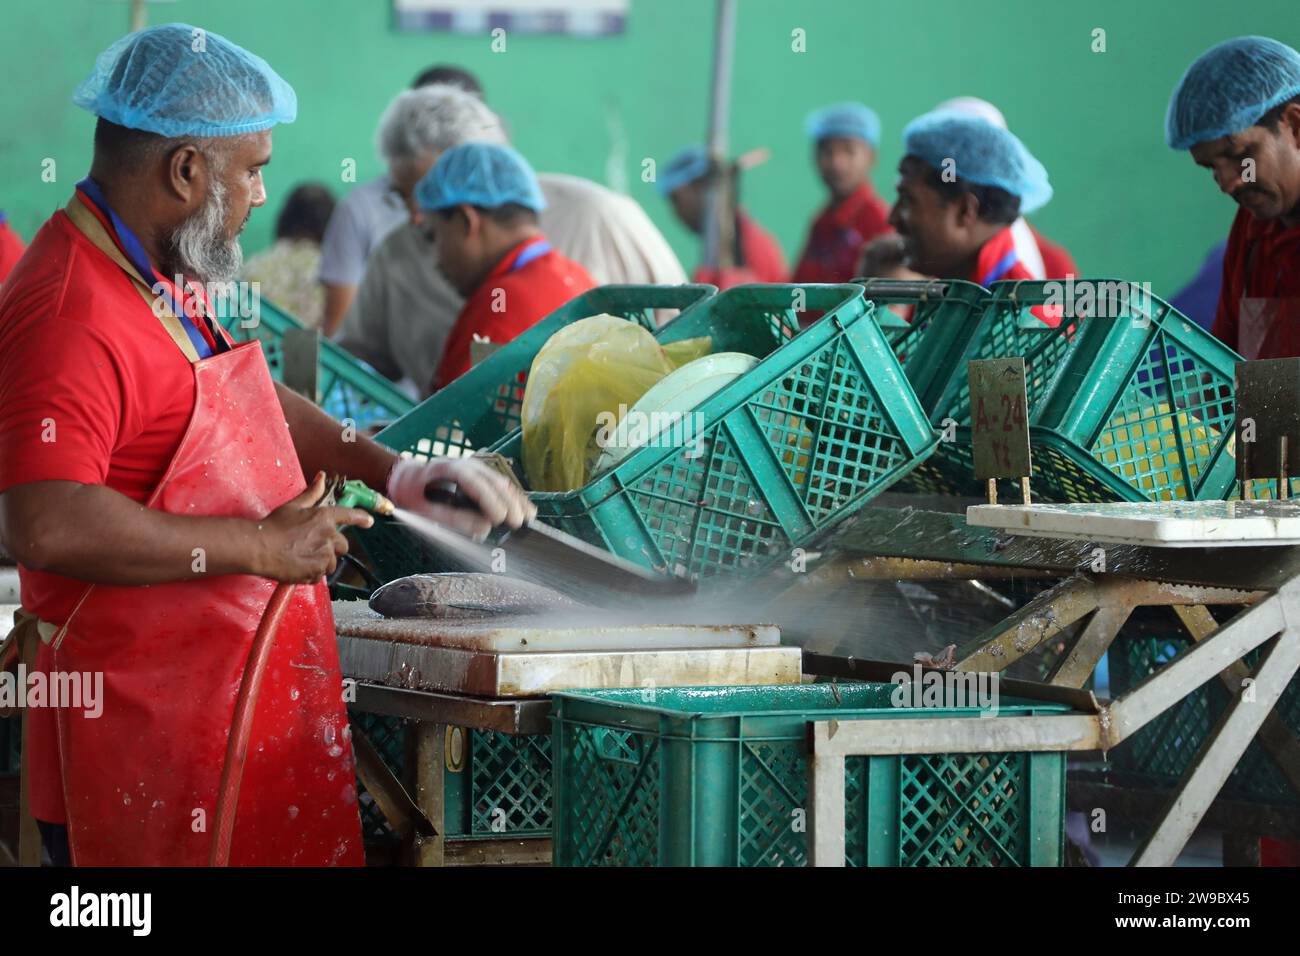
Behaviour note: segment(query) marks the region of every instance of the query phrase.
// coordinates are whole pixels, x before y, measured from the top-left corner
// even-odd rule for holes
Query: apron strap
[[[125,272],[152,312],[191,364],[201,360],[179,320],[163,298],[153,294],[150,286],[119,250],[100,221],[75,196],[65,208],[65,212],[73,223],[93,245],[107,256]]]

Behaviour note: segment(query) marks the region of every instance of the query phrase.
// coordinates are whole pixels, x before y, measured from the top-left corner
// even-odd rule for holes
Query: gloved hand
[[[513,530],[536,516],[536,508],[521,489],[502,475],[476,459],[466,458],[438,458],[423,462],[412,459],[400,459],[389,473],[385,495],[398,506],[449,527],[478,541],[484,540],[493,527],[504,524]],[[430,484],[455,483],[463,493],[477,504],[478,511],[428,501],[424,493]]]

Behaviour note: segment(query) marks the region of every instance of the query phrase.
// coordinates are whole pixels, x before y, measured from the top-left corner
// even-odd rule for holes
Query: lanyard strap
[[[97,183],[88,177],[77,184],[76,190],[98,214],[110,236],[137,272],[147,281],[152,280],[151,291],[156,295],[165,295],[173,315],[188,317],[190,322],[180,322],[195,350],[201,359],[229,349],[229,343],[213,326],[210,316],[210,304],[201,287],[195,287],[199,293],[200,309],[197,316],[192,308],[187,309],[184,294],[173,283],[156,271],[136,236],[108,205]]]
[[[527,246],[521,251],[508,272],[513,272],[519,269],[538,258],[552,251],[552,245],[545,239],[540,239]]]
[[[981,279],[979,284],[986,287],[998,280],[1008,273],[1016,263],[1018,256],[1014,247],[1006,253],[986,276]]]

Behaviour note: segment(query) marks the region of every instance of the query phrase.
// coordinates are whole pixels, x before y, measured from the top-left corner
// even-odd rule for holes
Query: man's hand
[[[367,528],[373,524],[373,516],[360,509],[316,506],[325,492],[325,474],[318,473],[314,482],[300,495],[273,511],[258,527],[259,559],[257,563],[261,575],[278,581],[299,584],[311,583],[334,571],[339,557],[348,552],[348,542],[338,529],[339,524]]]
[[[493,527],[500,525],[515,529],[536,516],[536,508],[518,486],[480,461],[468,458],[438,458],[424,463],[405,458],[398,461],[388,478],[386,494],[397,506],[452,528],[479,541],[483,540]],[[464,494],[475,502],[478,510],[470,510],[428,501],[425,496],[426,488],[453,482]]]

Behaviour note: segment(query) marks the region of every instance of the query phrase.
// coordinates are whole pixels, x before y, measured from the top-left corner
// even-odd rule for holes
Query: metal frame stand
[[[1090,544],[1013,537],[966,526],[958,515],[868,508],[836,548],[856,554],[820,568],[809,585],[823,589],[849,579],[961,579],[1004,575],[1016,569],[1067,577],[1003,621],[956,651],[954,670],[1001,671],[1053,639],[1068,637],[1066,652],[1044,683],[1002,681],[1004,691],[1018,696],[1070,702],[1081,714],[976,720],[954,718],[811,722],[810,835],[814,865],[843,866],[843,761],[847,755],[1109,750],[1216,676],[1229,688],[1233,699],[1174,791],[1164,797],[1155,827],[1134,856],[1132,865],[1171,865],[1211,806],[1225,781],[1256,734],[1295,791],[1300,794],[1300,742],[1272,708],[1300,667],[1300,548],[1234,548],[1229,559],[1211,549],[1174,552],[1130,546],[1107,549],[1107,572],[1088,572],[1094,551]],[[1119,699],[1102,704],[1081,689],[1135,607],[1171,606],[1195,645]],[[884,680],[898,665],[806,654],[805,672]],[[1220,628],[1206,605],[1239,605],[1244,610]],[[1240,658],[1262,645],[1265,652],[1253,675]],[[1253,683],[1250,694],[1241,693],[1248,679]]]
[[[407,749],[414,761],[408,776],[414,793],[394,774],[365,735],[353,726],[353,740],[359,778],[403,844],[403,860],[417,866],[472,865],[547,865],[551,859],[551,839],[538,837],[491,840],[447,840],[443,831],[445,799],[445,744],[448,726],[512,734],[548,734],[550,705],[547,699],[483,699],[451,694],[407,690],[359,682],[353,711],[414,720],[414,746]]]

